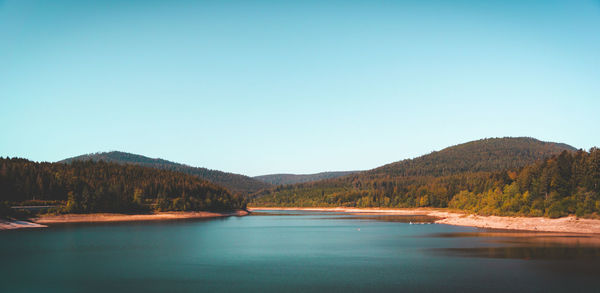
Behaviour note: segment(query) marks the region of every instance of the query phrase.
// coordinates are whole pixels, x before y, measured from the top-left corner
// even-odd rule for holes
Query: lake
[[[425,217],[356,215],[324,212],[284,211],[263,211],[250,216],[203,220],[188,220],[161,222],[55,225],[46,229],[0,231],[0,292],[290,292],[433,292],[437,291],[488,292],[524,291],[535,292],[597,291],[600,274],[600,241],[596,236],[500,231],[435,224]]]

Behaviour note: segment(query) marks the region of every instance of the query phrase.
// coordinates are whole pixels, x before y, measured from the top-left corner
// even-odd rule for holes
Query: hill
[[[337,178],[359,172],[361,171],[333,171],[331,172],[324,172],[313,174],[273,174],[257,176],[253,177],[254,178],[267,183],[274,185],[283,185],[301,183],[316,181],[327,179]]]
[[[544,142],[530,137],[506,137],[504,138],[490,138],[473,141],[453,146],[413,159],[404,160],[385,165],[366,172],[362,175],[405,176],[442,176],[468,172],[491,172],[501,170],[505,170],[522,167],[544,158],[560,153],[565,150],[570,151],[576,151],[574,147],[562,143]]]
[[[224,210],[245,208],[245,199],[240,195],[234,195],[224,188],[197,177],[183,173],[146,167],[103,162],[85,161],[75,161],[69,164],[57,163],[38,163],[23,159],[13,158],[0,158],[0,203],[7,202],[11,204],[26,203],[36,205],[49,202],[64,206],[60,212],[88,213],[93,212],[122,212],[129,213],[155,210],[160,211],[181,210]]]
[[[446,207],[455,195],[462,191],[481,193],[494,188],[501,188],[511,182],[513,174],[506,171],[517,171],[526,166],[547,158],[557,155],[564,151],[572,152],[576,149],[566,144],[545,142],[525,137],[515,138],[508,137],[484,139],[457,145],[413,159],[399,161],[370,170],[332,179],[277,187],[257,194],[251,204],[257,206],[339,206],[362,207]]]
[[[222,186],[235,193],[240,193],[246,195],[256,192],[262,189],[269,188],[271,185],[248,176],[204,168],[194,167],[157,158],[151,158],[140,155],[123,152],[113,151],[92,154],[88,154],[70,158],[58,162],[69,163],[76,161],[100,161],[111,162],[121,164],[131,164],[165,170],[169,170],[189,174]]]

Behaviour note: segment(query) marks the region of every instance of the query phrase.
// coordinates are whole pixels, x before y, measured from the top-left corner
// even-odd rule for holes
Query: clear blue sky
[[[414,157],[455,144],[486,137],[531,136],[542,140],[564,142],[584,149],[600,145],[600,1],[142,1],[0,1],[0,156],[23,157],[38,161],[53,161],[90,152],[120,150],[199,166],[250,175],[284,172],[306,173],[330,170],[368,169],[397,160]]]

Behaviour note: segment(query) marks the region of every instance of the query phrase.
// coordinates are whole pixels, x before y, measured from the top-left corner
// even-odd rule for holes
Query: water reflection
[[[419,215],[371,215],[373,214],[365,215],[355,214],[351,214],[346,216],[328,217],[324,217],[319,219],[324,219],[331,220],[329,219],[340,220],[356,220],[373,221],[396,222],[414,224],[433,224],[437,218],[429,216]]]
[[[297,211],[289,210],[291,211],[281,210],[255,210],[250,213],[251,216],[313,216],[336,215],[347,215],[347,213],[340,212],[336,212],[306,211]]]
[[[252,211],[251,216],[258,216],[319,216],[310,219],[315,220],[354,220],[373,221],[396,222],[414,224],[432,224],[439,218],[423,215],[389,215],[377,213],[350,213],[342,212],[320,211],[304,211],[266,210],[262,211],[258,210],[259,211]]]
[[[594,247],[572,247],[550,246],[534,246],[530,247],[524,246],[508,246],[506,247],[488,247],[466,248],[446,248],[442,250],[448,254],[456,256],[467,257],[503,258],[520,259],[588,259],[593,258],[595,259],[600,257],[600,248]]]
[[[251,211],[250,216],[302,216],[301,214],[297,214],[284,212],[276,211],[278,212],[265,212],[255,211]]]
[[[433,249],[437,252],[452,256],[465,257],[502,258],[529,260],[531,259],[548,260],[587,260],[600,259],[600,237],[596,235],[561,234],[555,233],[519,232],[482,232],[466,233],[448,233],[432,234],[427,237],[450,238],[473,238],[479,241],[472,241],[471,247],[454,247]]]

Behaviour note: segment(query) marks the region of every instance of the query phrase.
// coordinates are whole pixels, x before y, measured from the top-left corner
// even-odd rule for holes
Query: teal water
[[[7,231],[0,232],[0,292],[289,292],[497,292],[518,291],[539,292],[592,291],[599,290],[598,281],[600,274],[600,246],[596,237],[532,233],[515,233],[426,223],[430,220],[422,217],[359,216],[329,213],[295,212],[275,212],[271,211],[244,217],[233,217],[222,219],[86,225],[59,225],[44,229]]]

